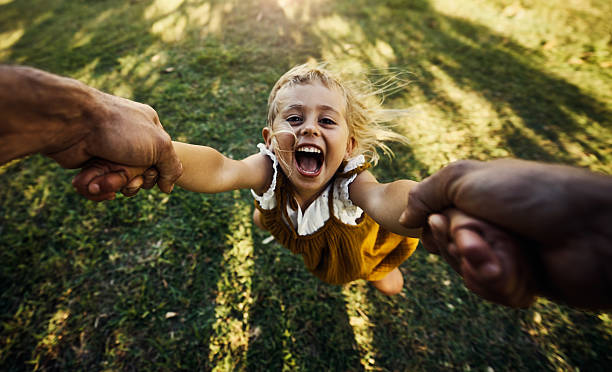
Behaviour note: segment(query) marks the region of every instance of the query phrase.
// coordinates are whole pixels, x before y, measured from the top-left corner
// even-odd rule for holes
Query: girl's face
[[[297,201],[301,206],[323,189],[335,174],[344,159],[349,157],[355,145],[354,137],[350,136],[348,125],[345,118],[346,104],[342,96],[337,90],[328,88],[316,81],[311,83],[284,88],[279,91],[276,98],[279,105],[279,112],[273,123],[273,130],[277,133],[276,138],[278,146],[273,149],[280,161],[281,167],[295,188]],[[272,137],[269,129],[265,128],[263,133],[266,144],[270,147]],[[288,133],[278,133],[278,130],[292,130],[296,137]]]

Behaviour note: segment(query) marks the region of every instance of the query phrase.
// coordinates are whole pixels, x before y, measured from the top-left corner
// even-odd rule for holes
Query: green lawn
[[[298,257],[274,243],[262,244],[267,235],[251,226],[252,201],[247,191],[204,196],[178,189],[168,196],[156,190],[98,205],[75,194],[69,182],[76,171],[63,170],[47,158],[34,156],[0,167],[0,370],[165,371],[187,370],[396,371],[612,370],[612,314],[577,311],[542,300],[528,310],[513,310],[490,304],[469,293],[447,264],[421,250],[400,267],[406,278],[406,288],[398,297],[386,298],[361,281],[341,287],[326,285],[309,274]],[[213,146],[237,159],[255,151],[265,119],[267,93],[277,78],[291,66],[312,59],[330,60],[344,68],[379,75],[399,72],[410,85],[385,99],[388,107],[414,108],[414,114],[402,120],[398,129],[411,139],[411,146],[393,146],[397,157],[380,163],[373,171],[382,181],[401,177],[420,180],[454,159],[468,158],[487,159],[510,156],[571,164],[612,174],[612,3],[606,0],[577,0],[557,2],[542,0],[389,0],[383,1],[341,0],[97,0],[0,0],[0,62],[35,66],[153,106],[173,139]]]

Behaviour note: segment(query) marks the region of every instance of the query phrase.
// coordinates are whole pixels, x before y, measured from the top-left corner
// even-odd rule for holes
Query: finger
[[[178,180],[182,173],[182,165],[176,153],[175,152],[171,140],[163,144],[160,150],[160,157],[157,163],[154,165],[159,172],[158,185],[161,190],[166,193],[170,193],[174,187],[174,183]]]
[[[459,266],[459,260],[451,253],[453,250],[453,244],[451,244],[449,232],[449,223],[446,217],[440,214],[433,214],[428,219],[428,225],[423,229],[424,233],[427,232],[427,234],[422,234],[422,238],[427,239],[422,243],[429,252],[440,255],[454,270],[460,273]]]
[[[454,235],[455,231],[459,229],[466,228],[470,228],[478,232],[483,224],[480,220],[473,217],[456,208],[450,208],[442,212],[449,221],[450,225],[450,234]]]
[[[138,176],[134,178],[126,185],[126,186],[121,189],[122,194],[128,197],[131,197],[137,194],[142,186],[144,181],[142,176]]]
[[[99,185],[95,184],[95,186],[89,187],[92,180],[100,175],[104,174],[104,170],[100,168],[96,167],[90,167],[80,171],[73,179],[72,182],[73,187],[81,194],[96,195],[100,193]]]
[[[489,301],[515,308],[525,308],[531,305],[536,300],[535,292],[529,287],[517,287],[512,285],[511,278],[505,277],[493,280],[482,281],[479,275],[469,263],[464,260],[461,264],[461,268],[463,275],[464,283],[467,288],[479,296]]]
[[[499,283],[493,282],[482,282],[467,261],[463,260],[461,263],[461,270],[465,286],[471,291],[482,298],[486,300],[501,304],[506,306],[510,306],[511,302],[505,294],[504,288],[499,288]]]
[[[440,254],[449,265],[458,273],[462,276],[462,273],[460,265],[461,261],[456,254],[457,249],[455,243],[449,242],[446,246],[440,249]]]
[[[450,222],[450,233],[459,250],[458,254],[469,263],[480,276],[480,280],[491,280],[501,275],[503,269],[499,258],[490,242],[501,240],[493,236],[486,237],[498,229],[490,225],[468,215],[457,209],[448,209],[444,213]]]
[[[462,228],[455,231],[453,235],[453,239],[458,249],[458,253],[474,271],[480,280],[484,281],[498,279],[502,273],[502,268],[498,257],[493,249],[485,239],[480,234],[470,229]]]
[[[147,169],[142,176],[143,180],[143,182],[141,186],[140,187],[144,189],[150,189],[156,185],[159,174],[159,173],[155,167],[150,167],[152,168]]]
[[[457,244],[458,254],[461,258],[461,272],[466,286],[475,293],[488,300],[512,307],[528,307],[535,299],[535,290],[530,263],[522,256],[519,242],[499,228],[472,218],[458,211],[450,211],[453,241]]]
[[[98,189],[102,193],[108,194],[109,193],[116,193],[128,183],[128,179],[126,174],[122,171],[114,171],[97,177],[93,179],[87,189]]]
[[[449,234],[448,232],[449,226],[447,218],[443,215],[438,214],[434,214],[429,216],[428,221],[428,227],[435,242],[436,247],[436,251],[438,251],[447,245],[449,241]]]
[[[400,223],[408,228],[417,228],[423,226],[429,214],[440,212],[450,207],[454,204],[454,195],[457,190],[457,184],[461,177],[470,171],[479,166],[480,162],[463,160],[449,165],[427,178],[411,189],[409,194],[407,207],[400,217]]]
[[[440,250],[432,234],[431,230],[428,225],[423,228],[420,239],[420,241],[423,247],[430,253],[439,255],[440,254]]]

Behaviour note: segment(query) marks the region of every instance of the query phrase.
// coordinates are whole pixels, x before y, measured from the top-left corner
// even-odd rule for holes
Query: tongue
[[[317,169],[317,161],[314,157],[304,156],[300,156],[299,161],[300,168],[308,172],[315,172]]]

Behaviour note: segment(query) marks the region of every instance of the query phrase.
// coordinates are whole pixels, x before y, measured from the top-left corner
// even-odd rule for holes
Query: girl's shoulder
[[[275,192],[277,186],[278,166],[278,160],[273,152],[268,149],[263,143],[257,145],[259,152],[251,156],[260,165],[256,168],[265,174],[266,181],[259,190],[252,190],[252,193],[256,200],[258,200],[260,204],[264,204],[270,208],[275,204],[274,192]]]
[[[343,222],[352,225],[356,225],[358,219],[362,216],[363,212],[361,208],[356,205],[352,202],[350,193],[351,185],[364,173],[370,173],[366,170],[371,166],[365,159],[363,155],[359,155],[346,161],[333,184],[333,204],[334,214]]]

